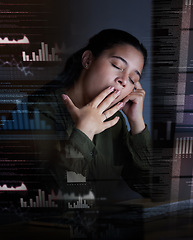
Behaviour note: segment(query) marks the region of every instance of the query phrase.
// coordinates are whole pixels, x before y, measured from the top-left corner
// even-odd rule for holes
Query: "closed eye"
[[[129,77],[129,79],[134,86],[135,82]]]
[[[112,66],[121,71],[123,71],[123,69],[118,67],[119,66],[114,65],[116,64],[111,63],[112,65]]]
[[[121,71],[123,71],[123,69],[119,67],[112,63],[111,62],[112,66]],[[135,82],[129,77],[129,79],[134,86]]]

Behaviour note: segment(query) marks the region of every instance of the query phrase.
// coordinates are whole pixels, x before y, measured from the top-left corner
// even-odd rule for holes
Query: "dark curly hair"
[[[143,54],[144,60],[144,65],[146,64],[147,58],[147,51],[145,47],[144,47],[142,43],[140,43],[138,39],[129,33],[122,30],[114,29],[106,29],[101,31],[97,34],[90,38],[88,45],[76,52],[67,59],[64,69],[59,75],[57,79],[57,80],[61,81],[64,87],[68,88],[72,86],[76,81],[80,75],[81,72],[83,68],[81,60],[82,59],[82,55],[86,50],[90,50],[95,58],[99,57],[103,52],[103,51],[111,48],[115,46],[116,45],[122,45],[127,44],[131,45],[141,52]]]

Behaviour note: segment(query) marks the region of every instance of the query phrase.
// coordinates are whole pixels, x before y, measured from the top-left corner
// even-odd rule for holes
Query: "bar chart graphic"
[[[189,6],[193,5],[193,0],[185,0],[185,6]]]
[[[78,203],[72,203],[68,202],[68,208],[70,209],[85,208],[90,208],[90,207],[86,202],[86,200],[83,200],[83,199],[80,195],[79,198],[77,202]]]
[[[45,192],[40,189],[38,189],[38,194],[35,198],[35,202],[31,197],[29,200],[29,205],[26,201],[25,202],[23,198],[20,198],[21,207],[24,208],[28,207],[35,208],[55,208],[59,206],[53,201],[52,202],[51,194],[48,194],[48,198],[46,201],[45,196]]]
[[[176,144],[175,151],[175,156],[178,157],[184,156],[188,157],[192,155],[193,139],[193,137],[178,137],[180,138],[176,138],[175,146]]]
[[[49,53],[48,46],[49,45],[43,42],[41,42],[41,49],[38,49],[38,54],[37,54],[34,52],[32,52],[32,56],[30,59],[30,56],[25,53],[27,52],[23,51],[22,52],[22,57],[24,62],[30,62],[28,61],[32,62],[30,61],[37,62],[55,62],[62,61],[62,60],[56,53],[56,52],[55,48],[51,48],[51,53]]]
[[[1,116],[1,120],[2,130],[47,130],[51,129],[50,125],[47,125],[45,121],[44,120],[40,120],[39,111],[38,109],[35,109],[33,114],[33,118],[31,119],[29,118],[28,113],[27,105],[24,103],[18,103],[17,106],[17,110],[12,111],[12,119],[8,121],[4,115]]]
[[[106,228],[98,234],[97,235],[95,234],[92,235],[92,239],[94,240],[103,239],[125,239],[120,236],[122,235],[120,230],[121,229],[119,229],[114,226],[110,224],[104,226],[106,226]],[[126,232],[127,229],[127,226],[125,226],[125,229],[123,228]]]

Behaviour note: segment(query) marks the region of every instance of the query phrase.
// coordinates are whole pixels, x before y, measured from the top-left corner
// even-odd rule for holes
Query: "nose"
[[[127,80],[123,77],[118,77],[117,79],[116,77],[116,82],[122,86],[123,87],[125,87],[127,83]]]

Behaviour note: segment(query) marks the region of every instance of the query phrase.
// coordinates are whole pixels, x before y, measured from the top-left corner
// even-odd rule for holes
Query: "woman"
[[[96,185],[99,183],[116,182],[123,178],[130,187],[144,196],[149,196],[150,150],[150,138],[148,130],[143,118],[143,106],[145,93],[139,81],[147,58],[146,50],[140,42],[134,37],[128,33],[120,30],[112,29],[108,29],[100,32],[91,38],[87,46],[74,54],[67,60],[64,70],[59,77],[60,84],[50,90],[48,94],[39,94],[44,97],[36,98],[37,106],[41,114],[41,119],[46,121],[54,132],[56,138],[42,143],[37,143],[38,150],[41,154],[41,160],[44,169],[51,174],[54,184],[50,182],[49,188],[59,189],[66,192],[66,172],[72,172],[83,175],[87,181],[95,181]],[[127,118],[130,125],[130,132],[128,132],[125,120],[120,110],[122,110]],[[47,104],[39,104],[43,102]]]

